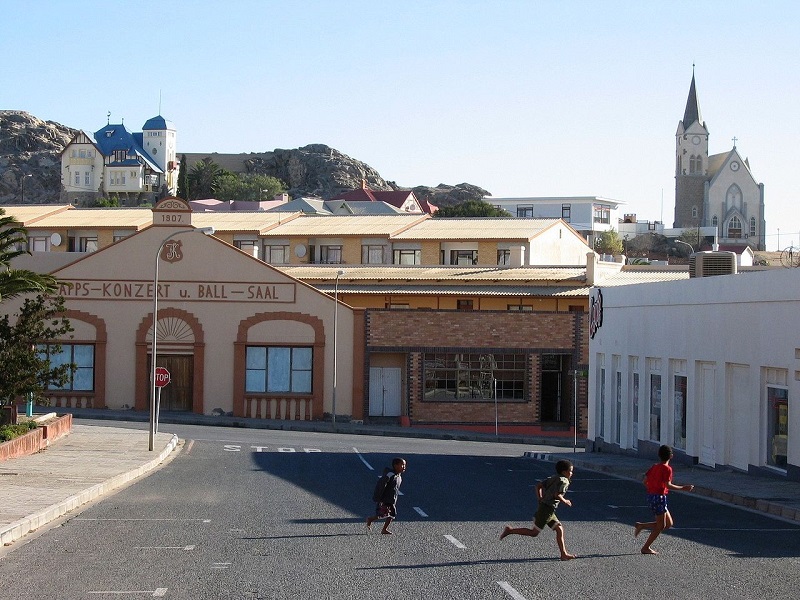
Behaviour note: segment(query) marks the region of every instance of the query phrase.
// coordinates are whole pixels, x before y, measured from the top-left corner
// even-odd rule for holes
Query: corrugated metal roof
[[[653,271],[644,270],[628,271],[623,269],[622,271],[607,278],[597,283],[597,287],[611,287],[649,283],[684,280],[689,278],[688,267],[685,270]]]
[[[585,286],[578,287],[556,286],[549,286],[467,285],[459,286],[449,285],[445,286],[439,285],[341,285],[337,288],[340,295],[357,294],[375,295],[384,294],[418,296],[440,295],[445,296],[462,296],[466,295],[500,297],[506,296],[523,297],[588,297],[592,288]],[[319,285],[313,286],[323,292],[334,293],[334,286],[330,284]]]
[[[559,220],[555,219],[497,218],[434,218],[419,224],[408,230],[393,236],[395,240],[427,240],[431,239],[442,240],[530,240],[547,228],[552,226]]]
[[[123,228],[139,230],[153,223],[152,209],[148,208],[75,208],[47,216],[35,222],[31,225],[42,229],[66,228],[83,229]]]
[[[47,204],[49,205],[4,205],[0,206],[5,212],[5,216],[10,216],[23,225],[27,226],[46,216],[68,210],[73,208],[71,204],[59,205]]]
[[[344,275],[340,276],[340,281],[377,281],[394,280],[417,281],[513,281],[517,282],[528,281],[565,281],[584,282],[586,278],[586,267],[493,267],[417,266],[379,265],[352,265],[336,264],[334,265],[273,265],[288,275],[306,281],[334,281],[339,270],[345,271]]]
[[[261,234],[285,221],[296,218],[301,213],[286,213],[262,211],[252,212],[192,212],[192,226],[201,227],[213,226],[216,231],[233,232],[248,232]]]
[[[297,236],[320,237],[365,236],[380,236],[391,235],[415,224],[430,218],[428,215],[339,215],[325,216],[305,215],[291,222],[286,223],[268,232],[268,236],[284,237]]]

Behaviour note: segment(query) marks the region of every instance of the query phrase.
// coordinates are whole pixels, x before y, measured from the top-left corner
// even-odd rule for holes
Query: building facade
[[[788,325],[800,307],[800,270],[777,269],[660,283],[594,288],[590,312],[589,429],[588,438],[591,449],[654,456],[660,444],[674,446],[677,460],[711,468],[724,467],[800,480],[800,344]]]

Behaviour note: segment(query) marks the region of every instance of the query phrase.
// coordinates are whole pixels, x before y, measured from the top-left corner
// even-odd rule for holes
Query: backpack
[[[385,491],[390,479],[391,475],[390,473],[386,473],[379,478],[375,486],[373,493],[372,498],[374,502],[381,502],[383,498]]]

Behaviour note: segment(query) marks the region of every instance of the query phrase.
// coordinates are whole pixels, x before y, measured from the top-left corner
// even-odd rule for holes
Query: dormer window
[[[106,136],[107,138],[111,138],[113,136],[114,132],[114,130],[112,129],[106,131]]]

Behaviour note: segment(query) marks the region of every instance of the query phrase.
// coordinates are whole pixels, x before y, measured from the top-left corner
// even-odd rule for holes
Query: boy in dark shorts
[[[560,552],[560,557],[562,561],[574,559],[576,556],[567,552],[564,537],[564,527],[558,519],[555,512],[561,502],[568,506],[572,507],[572,502],[564,497],[574,471],[571,461],[567,460],[559,460],[556,464],[556,470],[557,474],[543,481],[537,483],[536,490],[538,501],[538,508],[534,518],[534,528],[512,528],[506,525],[500,536],[500,540],[511,534],[523,535],[533,537],[537,537],[544,527],[548,526],[555,531],[557,544]]]
[[[399,488],[402,482],[402,475],[405,471],[407,466],[406,460],[398,457],[393,459],[391,469],[386,468],[382,477],[382,481],[384,486],[380,497],[376,499],[376,510],[374,515],[367,518],[366,523],[367,530],[370,530],[373,522],[380,520],[384,520],[384,524],[381,531],[382,534],[391,535],[393,532],[389,530],[389,526],[397,516],[397,510],[396,506],[399,492]]]
[[[647,490],[647,500],[656,520],[652,522],[635,522],[635,536],[645,529],[652,531],[641,550],[641,554],[658,554],[650,547],[661,532],[671,527],[674,523],[667,504],[667,495],[669,490],[693,491],[694,485],[680,485],[672,483],[673,471],[669,464],[674,452],[668,445],[661,445],[658,453],[660,462],[653,465],[646,473],[643,482]]]

